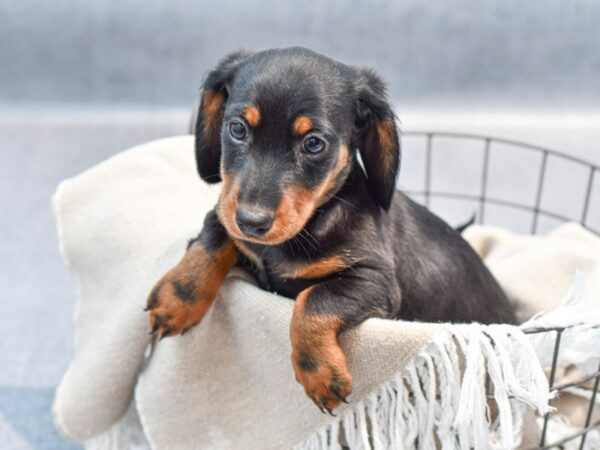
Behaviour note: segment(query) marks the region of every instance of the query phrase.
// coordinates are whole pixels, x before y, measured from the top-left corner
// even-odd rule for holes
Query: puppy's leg
[[[237,252],[233,243],[218,220],[215,212],[211,211],[206,216],[203,229],[198,237],[190,242],[187,251],[179,263],[165,275],[161,279],[152,290],[147,303],[147,309],[151,311],[149,319],[152,332],[162,337],[183,333],[198,323],[203,317],[212,304],[222,283],[237,260]]]
[[[372,303],[369,298],[385,302],[386,294],[380,295],[380,289],[373,289],[370,282],[367,286],[359,277],[346,279],[342,277],[312,286],[304,290],[297,296],[291,322],[290,331],[292,346],[292,362],[297,381],[303,385],[306,393],[322,411],[326,409],[330,412],[352,392],[353,379],[347,367],[346,358],[338,342],[338,335],[343,330],[356,325],[369,317],[385,315],[383,308]]]

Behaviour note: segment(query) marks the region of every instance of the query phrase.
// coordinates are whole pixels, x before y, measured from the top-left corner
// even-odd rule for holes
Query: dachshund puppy
[[[181,334],[198,323],[209,309],[230,269],[238,265],[254,274],[263,288],[296,299],[291,324],[292,362],[297,380],[320,409],[330,411],[351,393],[353,380],[338,342],[338,334],[372,317],[407,320],[487,323],[516,321],[506,296],[470,246],[445,222],[395,189],[400,159],[400,147],[395,117],[386,96],[384,84],[374,72],[344,65],[305,48],[290,48],[251,53],[238,52],[228,56],[206,77],[195,127],[196,160],[200,177],[210,183],[223,182],[218,204],[207,214],[202,231],[189,245],[183,260],[158,282],[147,301],[152,331],[161,337]]]

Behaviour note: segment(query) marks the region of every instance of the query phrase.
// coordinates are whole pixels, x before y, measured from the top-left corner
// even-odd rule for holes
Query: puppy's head
[[[302,229],[318,207],[328,201],[342,185],[354,163],[356,149],[360,151],[373,200],[386,210],[390,206],[399,165],[400,151],[394,116],[386,97],[383,83],[373,72],[344,65],[306,49],[288,48],[251,54],[242,52],[229,55],[209,74],[203,86],[202,97],[195,126],[196,156],[199,174],[208,182],[224,181],[217,210],[220,220],[233,238],[269,245],[279,244],[292,238]]]

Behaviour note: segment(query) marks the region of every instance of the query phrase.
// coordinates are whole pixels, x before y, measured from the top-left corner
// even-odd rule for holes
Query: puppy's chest
[[[323,256],[306,252],[301,255],[290,248],[270,247],[250,243],[235,241],[241,256],[240,265],[254,275],[262,289],[292,298],[296,297],[304,289],[348,267],[347,263],[341,255],[335,254],[327,256]]]

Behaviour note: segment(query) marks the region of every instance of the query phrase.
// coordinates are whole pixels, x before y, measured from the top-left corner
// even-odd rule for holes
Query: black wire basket
[[[502,209],[501,215],[506,215],[508,210],[519,211],[520,222],[517,231],[539,234],[543,223],[549,228],[563,222],[575,221],[596,234],[600,234],[600,226],[595,225],[592,206],[598,203],[591,201],[600,197],[596,192],[600,186],[599,167],[588,162],[550,149],[510,140],[470,134],[420,131],[403,133],[404,160],[408,159],[408,173],[412,173],[418,165],[421,179],[408,184],[420,184],[422,188],[412,189],[404,187],[403,192],[435,210],[435,200],[457,201],[467,208],[462,211],[475,211],[475,222],[498,225],[489,211],[496,206]],[[587,434],[594,429],[600,429],[600,420],[592,422],[595,409],[600,410],[596,402],[600,381],[600,363],[596,372],[567,383],[555,384],[562,336],[567,327],[557,328],[540,328],[526,331],[530,333],[547,333],[552,336],[554,347],[549,374],[550,390],[557,394],[569,389],[594,383],[589,393],[590,399],[583,427],[557,441],[548,442],[551,415],[560,413],[560,409],[543,417],[539,445],[530,450],[562,449],[566,444],[573,448],[579,442],[578,449],[591,448],[586,446]],[[494,193],[492,180],[494,173],[492,162],[493,158],[502,158],[510,152],[527,160],[517,166],[530,175],[527,179],[530,195],[526,194],[527,188],[519,185],[517,176],[511,180],[517,200]],[[473,174],[467,182],[471,190],[450,191],[435,184],[436,165],[435,156],[445,154],[441,161],[442,173],[451,170],[452,160],[447,157],[454,149],[467,147],[469,152],[467,169]],[[552,204],[548,191],[558,188],[580,184],[579,195],[574,189],[566,190],[566,202]],[[553,182],[548,176],[552,166],[559,177]],[[561,163],[571,166],[569,170],[559,168]],[[464,158],[460,164],[461,176],[465,167]],[[403,167],[401,180],[407,171]],[[569,176],[569,171],[578,174]],[[479,179],[473,184],[473,177]]]

